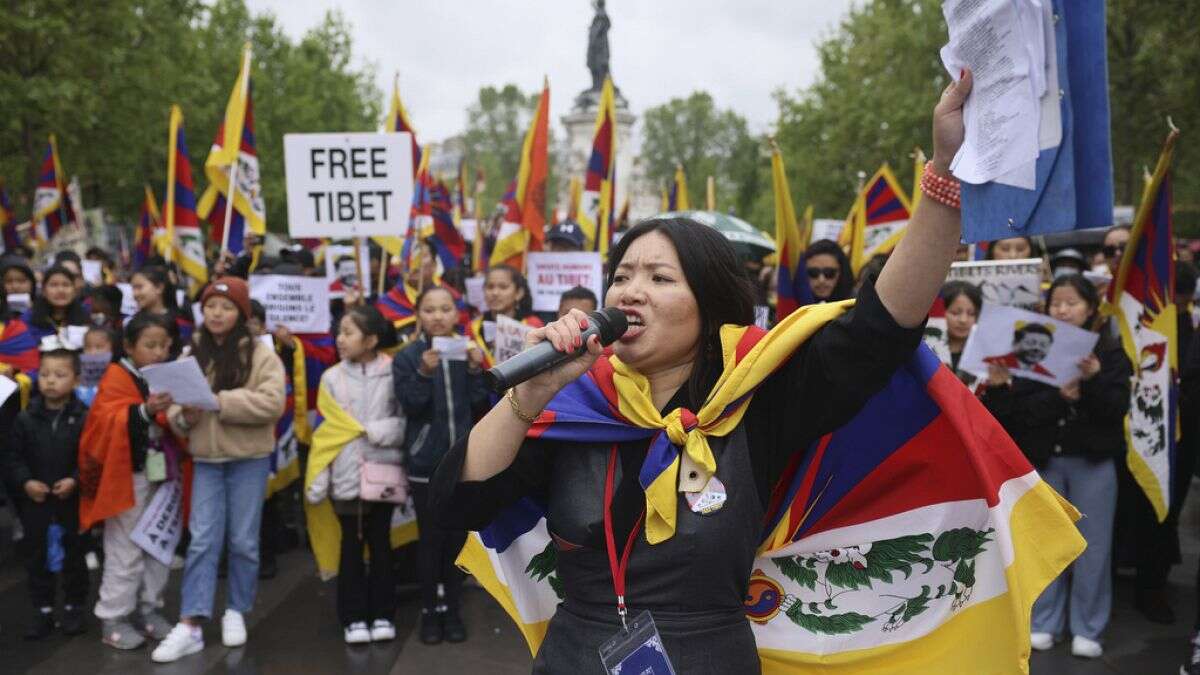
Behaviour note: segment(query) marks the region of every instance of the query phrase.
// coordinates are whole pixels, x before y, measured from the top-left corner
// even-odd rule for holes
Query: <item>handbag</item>
[[[360,478],[360,499],[364,501],[379,502],[387,502],[397,504],[407,503],[409,488],[407,476],[403,467],[399,465],[372,462],[368,462],[364,460],[361,465]]]

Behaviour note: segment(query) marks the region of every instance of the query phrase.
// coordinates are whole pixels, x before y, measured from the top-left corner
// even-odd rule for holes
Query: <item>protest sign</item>
[[[946,280],[961,280],[979,287],[985,302],[1036,311],[1040,307],[1041,293],[1042,262],[1040,258],[1027,259],[954,262]]]
[[[294,237],[336,237],[385,236],[403,232],[408,222],[413,193],[412,143],[409,133],[336,133],[332,134],[284,134],[284,150],[289,234]]]
[[[250,296],[263,305],[266,311],[268,331],[281,325],[296,333],[327,333],[330,329],[331,321],[328,284],[324,278],[283,275],[251,275],[250,280]]]
[[[120,312],[123,317],[129,317],[137,313],[138,309],[137,303],[133,296],[132,286],[128,283],[118,283],[116,285],[122,294],[122,298]]]
[[[977,324],[967,341],[960,360],[959,369],[974,373],[987,373],[989,364],[999,365],[1008,369],[1013,376],[1031,379],[1056,386],[1062,386],[1078,378],[1081,374],[1077,363],[1092,352],[1099,338],[1098,334],[1048,316],[1016,308],[985,302]]]
[[[569,253],[537,252],[527,254],[528,279],[535,312],[557,312],[561,296],[566,291],[577,286],[582,286],[591,290],[599,298],[603,298],[602,260],[599,253],[589,252]]]
[[[496,322],[494,356],[497,364],[502,362],[520,353],[525,347],[525,339],[531,327],[505,316],[498,316]]]
[[[112,354],[108,352],[84,354],[80,356],[81,367],[80,380],[80,385],[84,387],[93,387],[97,386],[104,373],[112,362]]]
[[[325,247],[324,258],[326,276],[330,291],[330,298],[343,298],[345,288],[354,288],[357,284],[357,267],[353,263],[354,249],[353,245],[338,245],[330,244]],[[365,239],[359,246],[359,254],[363,267],[363,274],[369,274],[369,247]],[[351,264],[339,269],[339,262],[345,262],[348,258]],[[340,272],[346,272],[345,276]]]
[[[161,485],[138,520],[130,538],[135,544],[164,565],[168,565],[172,562],[182,531],[182,502],[183,490],[179,480],[170,480]]]
[[[465,282],[467,303],[479,310],[484,312],[487,308],[484,292],[484,287],[486,279],[483,275],[477,275],[466,279]]]
[[[7,295],[7,301],[9,310],[15,313],[23,312],[31,307],[31,296],[27,293],[11,293]]]
[[[813,220],[812,228],[810,236],[810,243],[825,239],[837,242],[840,233],[846,223],[843,220],[819,218]]]
[[[81,269],[82,275],[86,283],[93,286],[98,286],[103,284],[103,277],[102,262],[95,260],[85,260],[81,260]]]

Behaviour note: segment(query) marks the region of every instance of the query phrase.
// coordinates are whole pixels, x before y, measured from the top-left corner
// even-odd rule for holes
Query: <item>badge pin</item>
[[[722,508],[727,499],[726,487],[713,475],[702,491],[696,492],[684,493],[692,511],[702,515],[706,515],[716,512]]]

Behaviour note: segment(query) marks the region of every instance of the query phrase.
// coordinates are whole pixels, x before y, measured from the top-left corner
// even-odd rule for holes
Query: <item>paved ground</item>
[[[296,550],[281,557],[279,577],[262,583],[257,609],[249,618],[250,639],[246,647],[230,650],[220,646],[219,626],[206,629],[207,650],[164,667],[151,664],[147,649],[122,654],[99,643],[99,625],[93,618],[86,635],[69,639],[57,636],[35,644],[20,639],[28,616],[23,573],[7,551],[0,570],[0,673],[67,673],[183,675],[226,673],[238,675],[268,675],[288,673],[425,674],[515,675],[528,672],[530,660],[522,638],[499,607],[478,588],[466,588],[464,616],[471,633],[469,642],[459,645],[422,646],[415,637],[418,603],[410,586],[404,594],[398,618],[399,638],[392,644],[350,648],[343,644],[334,613],[333,585],[317,581],[309,555]],[[1185,523],[1185,563],[1172,573],[1172,589],[1180,621],[1172,627],[1149,624],[1132,607],[1131,582],[1119,578],[1113,619],[1103,660],[1087,661],[1071,658],[1066,645],[1033,657],[1032,672],[1038,675],[1083,675],[1120,673],[1142,675],[1176,672],[1195,613],[1195,565],[1200,552],[1200,498],[1190,502]],[[167,617],[174,617],[178,607],[178,576],[176,572],[167,593]]]

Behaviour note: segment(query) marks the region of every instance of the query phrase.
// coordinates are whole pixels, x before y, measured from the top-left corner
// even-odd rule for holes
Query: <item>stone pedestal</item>
[[[570,178],[576,177],[581,181],[585,179],[587,163],[591,155],[598,104],[598,96],[588,96],[591,92],[583,92],[576,100],[577,105],[560,119],[566,131],[566,136],[560,148],[560,157],[563,177],[557,202],[564,210],[569,203],[569,192]],[[618,214],[633,179],[634,163],[633,127],[638,117],[629,111],[627,103],[618,95],[616,108],[617,138],[616,155],[615,218]]]

